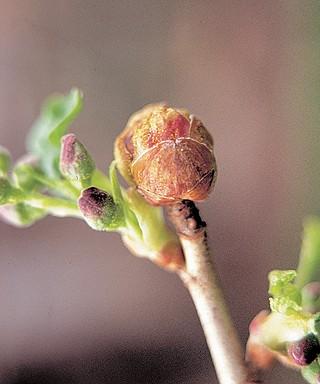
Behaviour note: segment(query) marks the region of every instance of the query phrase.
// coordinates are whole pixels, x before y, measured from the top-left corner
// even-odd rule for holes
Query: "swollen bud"
[[[116,229],[124,225],[124,221],[122,211],[120,207],[116,205],[111,195],[106,192],[99,189],[95,187],[90,187],[90,188],[83,190],[80,197],[78,201],[78,205],[80,210],[89,226],[96,230],[109,230]]]
[[[115,141],[115,157],[119,171],[128,183],[135,185],[148,202],[155,205],[171,204],[183,199],[187,199],[196,201],[203,200],[207,197],[214,184],[216,177],[216,164],[213,152],[213,141],[211,136],[203,125],[201,121],[186,111],[158,104],[144,107],[130,118],[125,129]]]
[[[8,173],[10,167],[11,161],[11,157],[9,151],[5,148],[1,146],[0,147],[0,176],[6,176]]]
[[[288,345],[288,354],[297,365],[301,366],[305,366],[310,364],[317,358],[320,353],[320,345],[318,340],[316,336],[311,333],[306,336],[300,340],[293,342]]]
[[[87,188],[91,184],[91,180],[93,173],[95,169],[95,164],[85,147],[79,142],[74,134],[68,134],[63,137],[62,140],[60,158],[60,170],[63,176],[79,189]]]

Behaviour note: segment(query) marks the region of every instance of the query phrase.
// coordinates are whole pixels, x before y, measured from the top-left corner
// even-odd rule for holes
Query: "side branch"
[[[194,303],[201,323],[203,328],[209,349],[215,366],[218,378],[221,384],[244,384],[260,382],[249,369],[244,360],[244,352],[242,348],[235,328],[233,324],[221,290],[218,277],[211,259],[207,241],[206,227],[206,223],[202,221],[197,208],[193,202],[189,200],[184,200],[167,208],[167,213],[170,220],[175,227],[182,245],[186,261],[186,270],[179,272],[179,275],[186,287],[189,291]]]

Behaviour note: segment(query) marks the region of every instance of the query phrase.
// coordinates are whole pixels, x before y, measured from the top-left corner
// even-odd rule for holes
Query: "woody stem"
[[[245,363],[243,350],[239,340],[238,335],[231,318],[225,302],[214,265],[211,258],[207,240],[206,223],[202,221],[197,208],[193,202],[188,200],[185,200],[166,208],[168,216],[175,227],[182,245],[186,261],[186,270],[178,272],[180,277],[191,295],[199,317],[219,380],[220,384],[245,384],[258,382],[257,379]]]

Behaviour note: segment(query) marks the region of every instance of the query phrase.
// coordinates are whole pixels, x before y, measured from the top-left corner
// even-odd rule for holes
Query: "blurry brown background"
[[[72,86],[78,86],[85,93],[85,107],[72,129],[94,155],[99,166],[105,169],[112,158],[113,141],[131,113],[147,103],[165,100],[176,106],[185,107],[202,118],[215,138],[219,175],[215,191],[208,202],[201,204],[203,215],[209,225],[210,240],[235,322],[245,343],[249,320],[261,309],[267,306],[267,274],[270,269],[295,267],[299,251],[302,219],[307,214],[319,214],[320,173],[319,105],[320,6],[318,1],[224,1],[66,1],[0,0],[0,143],[10,149],[16,158],[24,153],[24,139],[45,97],[55,91],[67,92]],[[190,299],[175,275],[166,273],[148,262],[131,256],[122,244],[118,235],[94,232],[83,222],[71,219],[48,218],[23,231],[0,222],[0,382],[5,384],[74,383],[119,383],[204,384],[216,381],[200,326]],[[302,378],[296,373],[277,366],[268,376],[271,383],[302,383]]]

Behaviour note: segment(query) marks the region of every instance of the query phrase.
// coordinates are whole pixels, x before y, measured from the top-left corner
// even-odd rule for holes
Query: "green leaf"
[[[9,204],[14,204],[21,201],[24,197],[24,192],[19,189],[12,186],[8,179],[3,177],[0,177],[0,205]]]
[[[54,95],[45,102],[42,108],[40,116],[35,122],[27,139],[27,149],[33,154],[38,157],[42,168],[49,177],[60,177],[59,167],[60,139],[67,131],[68,127],[82,109],[83,99],[82,93],[77,89],[72,89],[68,95]]]
[[[28,204],[22,203],[18,203],[15,208],[20,221],[20,225],[26,227],[24,226],[29,226],[46,216],[47,213],[46,210],[29,206]]]
[[[304,225],[304,230],[302,246],[300,257],[299,265],[297,271],[297,275],[295,283],[297,287],[301,288],[310,282],[315,281],[320,281],[320,219],[316,217],[310,217],[305,220]]]
[[[303,377],[308,383],[313,384],[318,384],[319,382],[320,374],[320,370],[319,359],[317,359],[309,365],[301,369],[301,373]]]
[[[268,277],[269,279],[269,294],[273,296],[270,300],[270,307],[273,312],[276,312],[289,315],[298,312],[302,311],[301,302],[301,294],[298,288],[294,285],[294,281],[297,273],[293,270],[275,270],[270,272]]]
[[[118,179],[116,171],[116,162],[115,160],[110,164],[109,171],[109,177],[111,184],[113,198],[116,204],[117,203],[123,203],[123,198],[120,185]]]
[[[127,227],[131,230],[139,237],[143,236],[142,235],[141,229],[135,213],[134,213],[132,204],[128,203],[128,201],[124,199],[119,181],[117,176],[116,161],[114,161],[110,164],[109,171],[109,178],[111,186],[111,191],[114,201],[121,209],[123,213]]]
[[[270,303],[270,309],[274,312],[275,312],[290,316],[290,315],[294,315],[298,313],[302,312],[302,307],[298,305],[295,301],[290,299],[290,298],[283,296],[281,297],[271,298],[269,299]]]
[[[42,184],[41,184],[37,178],[38,173],[39,174],[41,175],[41,170],[35,166],[32,165],[27,163],[20,163],[15,166],[12,173],[13,178],[15,185],[22,189],[22,190],[30,192],[31,191],[35,190],[40,187],[44,185]]]
[[[296,271],[294,270],[274,270],[269,273],[268,277],[269,281],[269,294],[274,296],[278,296],[282,295],[284,290],[293,283],[294,280],[296,276]]]
[[[10,205],[0,206],[0,218],[7,223],[17,227],[27,227],[31,225],[36,221],[42,218],[46,215],[46,211],[42,209],[32,207],[27,204],[23,203],[19,203],[15,205]]]
[[[1,146],[0,147],[0,176],[6,176],[8,173],[11,163],[11,157],[9,151],[5,148]]]
[[[145,245],[150,249],[154,251],[159,251],[164,248],[165,245],[177,240],[176,235],[167,227],[163,214],[163,209],[160,207],[151,206],[134,188],[131,188],[126,191],[126,203],[134,214],[137,221],[137,224],[142,232],[142,238]]]

